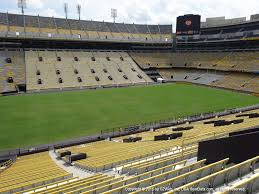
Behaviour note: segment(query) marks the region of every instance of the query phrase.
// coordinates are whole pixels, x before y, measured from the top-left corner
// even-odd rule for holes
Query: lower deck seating
[[[237,90],[250,92],[255,93],[259,93],[259,76],[255,74],[243,73],[239,73],[231,72],[233,73],[225,72],[217,72],[205,70],[190,69],[182,68],[171,68],[169,69],[159,69],[159,73],[162,77],[164,79],[169,81],[188,82],[213,86]]]
[[[146,68],[154,67],[157,68],[171,67],[173,64],[172,53],[141,53],[129,52],[130,56],[135,60],[140,67],[145,69]]]
[[[172,81],[189,82],[195,83],[208,85],[214,82],[223,78],[225,74],[221,73],[216,73],[210,72],[203,70],[191,70],[174,68],[172,69],[163,69],[159,70],[159,74],[166,80]]]
[[[17,91],[17,87],[16,86],[20,84],[25,84],[25,69],[24,52],[22,51],[10,51],[6,50],[4,51],[0,51],[0,93],[10,92]]]
[[[258,55],[258,51],[253,51],[249,52],[179,52],[175,53],[171,52],[171,53],[166,52],[140,53],[130,52],[130,54],[133,58],[140,66],[144,65],[148,65],[150,67],[155,67],[159,68],[164,67],[185,67],[203,69],[211,69],[227,71],[239,71],[254,72],[258,71],[258,62],[259,64]]]
[[[62,181],[58,181],[18,192],[17,194],[27,193],[44,194],[52,194],[61,193],[72,194],[76,193],[91,194],[101,193],[106,194],[123,194],[130,193],[134,194],[141,193],[147,193],[186,194],[190,194],[194,193],[194,189],[211,188],[216,189],[220,189],[220,194],[237,193],[242,193],[232,189],[242,188],[243,189],[249,189],[249,192],[254,192],[258,191],[258,169],[259,156],[252,158],[238,164],[227,164],[229,160],[228,158],[206,165],[205,166],[206,159],[198,161],[192,160],[182,160],[169,165],[136,175],[132,176],[112,176],[99,173],[80,179],[76,177],[67,179]],[[235,180],[235,183],[231,186],[225,185]],[[198,191],[202,193],[207,193],[204,191]],[[246,175],[252,175],[247,178]]]
[[[216,82],[212,82],[211,85],[219,87],[244,91],[246,91],[254,93],[259,93],[259,76],[254,74],[240,73],[227,73],[222,79],[218,79]]]
[[[182,137],[173,140],[159,141],[154,141],[154,136],[161,134],[172,134],[172,128],[167,128],[159,129],[154,132],[150,131],[137,134],[137,137],[142,137],[142,140],[135,143],[123,143],[121,137],[116,138],[112,141],[103,141],[92,143],[85,145],[71,147],[69,150],[76,153],[87,153],[89,157],[86,159],[75,162],[75,165],[81,168],[96,172],[113,168],[117,166],[122,166],[122,173],[127,173],[130,167],[129,163],[156,155],[162,151],[166,154],[173,151],[172,148],[177,148],[184,143],[186,145],[191,144],[195,144],[199,141],[206,139],[215,138],[215,136],[224,136],[224,134],[227,134],[232,131],[237,131],[241,129],[247,128],[258,125],[258,119],[254,118],[244,118],[244,122],[234,125],[216,127],[212,124],[206,125],[202,122],[195,122],[190,125],[194,127],[190,130],[184,131]],[[233,120],[233,114],[228,116],[222,117],[222,119]],[[152,168],[157,165],[154,163],[149,163],[150,166],[145,166]],[[166,164],[166,160],[164,160],[164,163],[156,163],[162,166]],[[146,169],[139,168],[140,172],[146,171]],[[190,126],[185,124],[178,127]],[[137,169],[134,169],[133,175],[135,173]],[[123,137],[126,138],[127,136]]]
[[[152,82],[150,78],[137,66],[127,53],[103,52],[88,52],[56,51],[26,51],[25,56],[27,68],[26,73],[27,90],[36,90],[55,89],[72,88],[108,86],[125,84],[130,85],[135,84],[148,83]]]
[[[55,164],[50,157],[48,153],[44,153],[36,154],[25,156],[18,158],[16,162],[9,168],[4,171],[0,173],[0,193],[9,192],[18,192],[25,189],[29,189],[29,188],[46,184],[57,181],[63,180],[72,177],[72,175],[66,172]]]

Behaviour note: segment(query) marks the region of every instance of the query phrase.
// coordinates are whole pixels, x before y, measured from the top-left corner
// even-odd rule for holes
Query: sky
[[[117,9],[118,15],[116,22],[151,24],[172,24],[175,26],[177,16],[187,14],[200,14],[203,22],[208,17],[216,17],[225,16],[226,18],[247,17],[248,20],[251,14],[259,14],[259,5],[258,0],[183,0],[27,0],[27,8],[24,12],[29,15],[35,15],[60,17],[63,18],[65,14],[64,13],[63,4],[68,2],[68,18],[78,18],[76,9],[76,5],[80,4],[82,8],[81,18],[86,20],[105,21],[112,21],[111,14],[111,8]],[[21,11],[17,7],[17,0],[0,0],[0,12],[20,13]]]

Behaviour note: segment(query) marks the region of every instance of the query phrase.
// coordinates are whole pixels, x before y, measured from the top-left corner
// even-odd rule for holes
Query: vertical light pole
[[[22,9],[21,10],[22,15],[24,15],[24,9],[26,9],[26,4],[27,6],[26,1],[27,0],[18,0],[18,8]]]
[[[111,11],[111,16],[113,19],[114,23],[115,23],[117,16],[117,9],[112,8]]]
[[[80,4],[76,4],[78,5],[76,6],[79,20],[81,19],[81,5]]]
[[[27,6],[26,1],[27,0],[18,0],[18,8],[22,9],[21,10],[21,12],[23,16],[23,20],[24,32],[26,31],[25,28],[26,22],[25,21],[24,8],[25,10]]]
[[[67,20],[68,10],[68,4],[66,3],[64,3],[64,10],[66,18]]]

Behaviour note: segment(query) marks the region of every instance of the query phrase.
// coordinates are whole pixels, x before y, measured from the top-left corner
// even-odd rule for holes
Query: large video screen
[[[201,16],[199,15],[183,15],[185,16],[181,16],[177,17],[177,21],[176,34],[179,35],[190,35],[199,34],[200,30],[200,28]]]

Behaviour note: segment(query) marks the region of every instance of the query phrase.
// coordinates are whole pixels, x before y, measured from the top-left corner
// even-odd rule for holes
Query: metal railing
[[[186,123],[187,122],[193,122],[212,118],[247,111],[259,109],[259,104],[255,105],[242,108],[238,108],[226,110],[219,112],[201,113],[203,114],[192,115],[180,118],[175,118],[175,117],[162,120],[155,121],[144,123],[134,124],[126,126],[121,126],[116,128],[110,129],[104,129],[98,134],[93,135],[71,140],[42,145],[24,148],[20,148],[8,150],[4,150],[0,152],[0,160],[2,156],[3,157],[25,155],[37,153],[51,150],[56,149],[68,147],[92,142],[104,140],[109,137],[111,138],[121,136],[133,134],[150,130],[151,129],[157,129]],[[136,130],[127,130],[130,128],[134,129]]]

